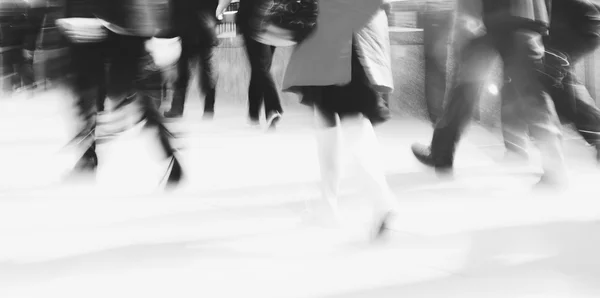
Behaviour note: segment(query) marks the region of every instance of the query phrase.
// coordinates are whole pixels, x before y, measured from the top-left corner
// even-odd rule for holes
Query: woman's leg
[[[372,124],[368,119],[361,115],[342,117],[341,122],[342,133],[344,140],[344,147],[350,150],[355,161],[358,165],[367,187],[370,198],[372,202],[374,218],[376,222],[376,236],[382,232],[385,227],[380,226],[385,224],[388,216],[394,214],[398,209],[396,200],[386,180],[380,146]]]
[[[340,128],[338,124],[339,119],[337,114],[317,105],[315,108],[315,120],[317,127],[316,140],[317,138],[317,152],[319,161],[321,180],[321,190],[323,198],[327,201],[333,212],[336,219],[339,218],[338,207],[339,184],[340,184],[342,169],[342,136]]]
[[[270,72],[274,51],[274,47],[268,46],[254,40],[248,36],[244,36],[245,45],[251,69],[251,74],[248,97],[249,103],[249,116],[251,120],[258,123],[261,105],[264,101],[265,107],[265,113],[268,119],[272,114],[283,113],[276,85]]]

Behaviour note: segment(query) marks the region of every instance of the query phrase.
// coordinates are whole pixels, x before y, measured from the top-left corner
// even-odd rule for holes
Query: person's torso
[[[109,29],[120,31],[117,33],[124,34],[142,36],[152,36],[158,32],[163,32],[171,30],[173,26],[173,21],[175,16],[173,12],[174,7],[174,3],[182,0],[67,0],[66,9],[68,17],[78,17],[91,18],[95,17],[101,19],[107,23]]]
[[[541,29],[548,26],[550,20],[549,11],[552,0],[482,0],[482,15],[483,21],[488,28],[494,30],[504,28],[523,27]]]

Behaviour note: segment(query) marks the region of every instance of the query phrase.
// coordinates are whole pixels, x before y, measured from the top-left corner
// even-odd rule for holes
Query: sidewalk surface
[[[592,150],[579,141],[570,141],[565,145],[572,178],[571,188],[563,193],[533,192],[530,187],[539,179],[539,159],[510,165],[500,162],[502,154],[499,137],[473,125],[460,146],[455,179],[439,179],[433,172],[417,163],[409,150],[414,141],[427,141],[431,133],[431,125],[413,119],[394,119],[377,128],[389,180],[402,208],[390,234],[380,242],[368,243],[368,209],[357,179],[349,175],[344,181],[341,205],[346,222],[335,228],[322,219],[317,187],[318,170],[310,111],[300,106],[289,106],[276,134],[246,127],[245,107],[218,105],[214,122],[201,121],[201,101],[190,101],[184,119],[169,125],[180,137],[176,142],[188,175],[182,188],[169,194],[154,191],[167,166],[149,135],[130,134],[99,147],[101,164],[96,186],[59,184],[68,156],[61,149],[69,137],[69,104],[62,93],[51,93],[31,99],[5,99],[0,104],[0,297],[6,298],[36,297],[130,297],[259,297],[264,298],[333,297],[461,297],[600,297],[600,223],[600,210],[595,186],[600,181]]]

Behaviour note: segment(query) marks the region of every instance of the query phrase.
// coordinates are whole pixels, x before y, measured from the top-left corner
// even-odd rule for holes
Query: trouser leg
[[[185,106],[185,102],[190,79],[190,62],[193,56],[192,54],[192,50],[187,47],[182,49],[182,53],[178,62],[177,63],[177,77],[174,83],[173,97],[171,106],[170,113],[179,115],[183,114]]]
[[[519,96],[518,103],[518,110],[523,120],[527,123],[528,131],[540,149],[545,174],[554,178],[563,176],[565,171],[564,158],[562,152],[560,124],[553,103],[542,82],[544,49],[540,35],[532,31],[522,30],[514,32],[507,32],[497,33],[497,41],[499,50],[504,62],[507,75],[510,79],[512,87]]]
[[[202,90],[205,95],[204,110],[205,113],[213,113],[214,109],[216,92],[216,81],[215,74],[212,61],[213,55],[213,47],[206,47],[201,49],[200,48],[199,58],[200,62],[199,68],[200,72],[199,75],[200,90]]]
[[[84,159],[89,159],[95,150],[95,132],[97,121],[98,83],[104,75],[103,59],[105,43],[98,43],[94,44],[70,44],[71,56],[71,62],[70,66],[71,78],[71,87],[73,91],[75,101],[76,117],[76,135],[70,143],[78,147],[77,151],[83,154]]]
[[[462,52],[459,69],[452,88],[450,89],[447,102],[443,113],[435,126],[431,144],[431,154],[437,166],[447,166],[452,165],[456,148],[462,133],[471,119],[472,114],[480,95],[481,81],[480,77],[484,73],[491,55],[489,40],[486,36],[471,41]]]
[[[276,85],[270,72],[275,47],[269,46],[258,42],[247,36],[244,38],[251,69],[251,74],[248,97],[249,103],[249,115],[251,120],[258,121],[261,104],[265,102],[265,113],[267,117],[271,114],[276,112],[283,113]]]

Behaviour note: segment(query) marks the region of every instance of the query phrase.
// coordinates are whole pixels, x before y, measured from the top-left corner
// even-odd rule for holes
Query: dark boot
[[[443,175],[448,175],[453,173],[453,159],[449,158],[442,158],[434,156],[432,152],[431,147],[421,144],[414,144],[411,148],[413,153],[418,160],[425,165],[435,168],[436,173]]]
[[[84,154],[77,162],[72,170],[67,175],[65,178],[65,182],[73,183],[74,182],[80,182],[89,179],[94,179],[97,172],[98,162],[98,158],[96,153],[94,149],[90,147]]]

